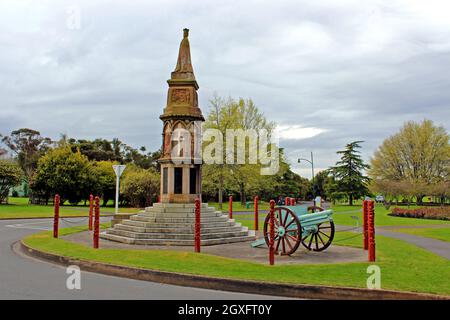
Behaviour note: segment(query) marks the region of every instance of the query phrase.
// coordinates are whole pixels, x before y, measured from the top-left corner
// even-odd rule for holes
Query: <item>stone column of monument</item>
[[[201,159],[200,155],[201,139],[201,122],[205,121],[198,104],[198,98],[197,91],[199,87],[196,81],[191,61],[189,40],[188,39],[189,29],[183,29],[183,38],[180,45],[177,63],[175,69],[171,74],[171,78],[167,81],[169,86],[167,97],[167,105],[160,118],[163,122],[163,151],[159,162],[161,166],[161,189],[160,198],[162,203],[193,203],[196,197],[201,197]]]

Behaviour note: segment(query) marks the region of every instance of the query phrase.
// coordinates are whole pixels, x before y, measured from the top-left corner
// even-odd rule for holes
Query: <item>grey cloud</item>
[[[397,131],[404,121],[429,118],[449,129],[450,77],[446,71],[450,68],[450,23],[438,13],[447,9],[444,3],[417,8],[401,0],[348,1],[344,3],[327,1],[278,1],[270,3],[255,1],[151,1],[116,2],[112,1],[44,1],[21,4],[11,0],[0,3],[0,132],[5,133],[20,127],[32,127],[56,139],[61,132],[80,138],[117,137],[134,146],[144,145],[151,149],[159,148],[161,125],[159,118],[166,100],[167,80],[175,65],[182,28],[189,27],[193,65],[200,88],[200,103],[204,113],[208,112],[208,101],[215,92],[227,96],[251,98],[269,118],[281,124],[320,128],[327,131],[309,139],[280,141],[296,169],[300,169],[295,160],[299,156],[308,156],[311,149],[315,152],[317,168],[325,168],[336,161],[335,152],[351,140],[365,140],[363,154],[367,160],[382,140]],[[81,9],[81,30],[67,29],[68,8],[74,5]]]

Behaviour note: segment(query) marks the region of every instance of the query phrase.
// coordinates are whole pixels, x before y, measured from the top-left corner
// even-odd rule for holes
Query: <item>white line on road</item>
[[[17,224],[5,225],[5,227],[21,229],[41,230],[45,230],[46,231],[51,230],[51,228],[50,227],[46,227],[32,226],[34,225],[43,224],[47,224],[50,222],[48,221],[43,221],[41,222],[34,222]]]

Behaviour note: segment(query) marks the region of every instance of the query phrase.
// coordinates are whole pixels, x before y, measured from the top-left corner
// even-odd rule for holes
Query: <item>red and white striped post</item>
[[[93,227],[93,202],[94,198],[92,194],[90,195],[89,204],[89,215],[88,230],[91,231],[92,231]]]
[[[255,196],[254,201],[254,230],[257,231],[258,231],[259,227],[258,207],[258,196]]]
[[[54,238],[58,238],[59,224],[59,211],[60,201],[60,197],[57,193],[54,198],[54,215],[53,232],[53,236]]]
[[[368,250],[368,200],[364,200],[363,203],[363,246],[364,250]]]
[[[97,249],[98,247],[99,249],[99,237],[100,217],[100,208],[99,204],[100,200],[98,196],[96,196],[95,199],[95,210],[94,208],[95,216],[94,226],[93,243],[93,248]]]
[[[231,194],[229,197],[229,218],[232,219],[233,215],[233,197]]]
[[[274,265],[274,241],[275,233],[274,212],[275,202],[274,200],[270,200],[270,207],[269,224],[270,228],[269,239],[269,263],[270,265]]]
[[[374,201],[370,200],[368,204],[368,258],[370,262],[374,262],[376,260],[375,249],[375,218]]]
[[[194,238],[195,252],[200,252],[201,242],[201,222],[200,218],[201,210],[201,203],[199,198],[195,198],[195,227]]]

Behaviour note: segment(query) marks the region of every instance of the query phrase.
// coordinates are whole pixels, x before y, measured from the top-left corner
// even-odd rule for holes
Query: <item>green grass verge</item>
[[[287,283],[358,287],[365,288],[368,275],[366,271],[369,263],[351,263],[312,265],[278,265],[272,266],[210,255],[201,253],[153,250],[100,249],[96,250],[81,244],[71,242],[61,239],[53,239],[50,231],[25,237],[24,243],[33,248],[50,253],[62,255],[69,257],[119,265],[165,271],[218,277]],[[387,289],[432,293],[450,295],[450,282],[445,280],[450,278],[450,261],[419,248],[399,240],[377,236],[377,264],[381,269],[382,288]],[[347,239],[351,234],[343,232],[337,234],[336,242],[355,247],[360,247],[361,243],[360,237]],[[86,230],[86,226],[74,228],[61,229],[61,235]]]
[[[396,217],[391,216],[387,215],[392,211],[387,209],[381,204],[376,204],[375,209],[375,226],[409,226],[428,225],[450,225],[450,221],[439,220],[421,219],[414,218]],[[345,225],[355,225],[356,221],[351,216],[357,216],[362,223],[362,206],[335,205],[332,208],[335,214],[333,214],[333,219],[336,224]]]
[[[233,212],[254,212],[253,201],[252,199],[250,202],[250,207],[248,208],[244,205],[237,201],[233,202]],[[229,203],[228,201],[224,201],[222,207],[222,209],[219,209],[219,206],[218,202],[208,202],[209,206],[214,206],[217,210],[221,210],[225,212],[229,212]],[[258,206],[259,210],[268,210],[269,208],[269,202],[260,201],[259,202]]]
[[[406,233],[419,236],[436,239],[439,240],[450,242],[450,227],[444,227],[440,228],[402,228],[391,230],[389,231],[393,231],[402,233]]]
[[[13,218],[20,218],[53,217],[54,213],[54,208],[50,205],[32,205],[28,204],[28,198],[9,198],[9,204],[5,205],[5,204],[0,205],[0,219]],[[81,216],[87,216],[89,213],[89,206],[71,206],[68,205],[60,207],[60,214],[62,217]],[[114,213],[114,207],[101,207],[100,210],[101,214],[110,214]],[[119,208],[119,212],[128,213],[126,212],[134,213],[139,211],[141,209],[135,208]]]

